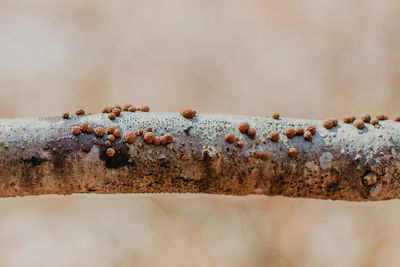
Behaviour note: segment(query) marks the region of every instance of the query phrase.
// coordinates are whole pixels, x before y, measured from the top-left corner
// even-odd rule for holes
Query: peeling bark
[[[330,130],[323,128],[323,122],[285,118],[277,120],[269,118],[226,115],[197,115],[192,119],[187,119],[176,113],[123,112],[115,121],[108,120],[107,114],[75,116],[70,119],[52,118],[0,119],[0,197],[51,194],[93,193],[201,193],[239,195],[256,194],[355,201],[383,200],[400,197],[400,123],[392,121],[380,121],[379,128],[367,123],[362,131],[350,124],[340,123]],[[91,125],[107,127],[113,124],[123,134],[111,143],[116,152],[114,157],[107,157],[104,142],[108,137],[97,138],[97,144],[93,142],[94,134],[82,133],[76,136],[71,133],[71,127],[78,125],[84,121]],[[168,132],[173,135],[175,141],[168,146],[143,143],[143,136],[138,136],[134,144],[128,144],[124,139],[125,132],[152,127],[156,137]],[[305,126],[309,124],[316,125],[317,132],[311,141],[305,141],[302,135],[289,139],[284,134],[287,127]],[[237,125],[243,121],[248,122],[257,132],[255,139],[239,132]],[[245,146],[241,148],[224,140],[228,132],[238,136]],[[278,142],[269,141],[268,136],[274,129],[281,135]],[[257,152],[269,151],[271,158],[265,162],[257,156]],[[298,157],[290,157],[287,150],[292,147],[296,148]],[[261,139],[267,139],[265,145]]]

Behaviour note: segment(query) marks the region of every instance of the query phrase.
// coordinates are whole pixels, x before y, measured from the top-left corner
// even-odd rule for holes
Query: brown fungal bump
[[[303,136],[304,136],[304,139],[308,141],[312,140],[313,136],[311,132],[307,131],[306,131]]]
[[[182,107],[180,110],[180,114],[184,117],[189,119],[193,118],[196,114],[196,111],[187,107]]]
[[[113,112],[117,117],[121,115],[121,109],[117,108],[115,108],[112,110],[112,114]]]
[[[108,114],[108,118],[111,120],[115,120],[116,118],[116,114],[112,112]]]
[[[234,143],[235,139],[235,136],[231,133],[227,133],[225,136],[225,141],[229,143]]]
[[[379,123],[378,119],[372,119],[371,122],[372,125],[377,125]]]
[[[106,140],[104,143],[106,147],[110,147],[111,145],[111,141],[110,140]]]
[[[64,112],[66,113],[63,113],[61,117],[64,119],[69,119],[70,114],[68,112]]]
[[[356,118],[354,116],[346,115],[342,118],[342,121],[345,123],[352,123]]]
[[[85,113],[86,112],[82,109],[79,109],[75,111],[75,114],[78,115],[84,115]]]
[[[288,127],[285,131],[285,135],[289,138],[293,138],[295,136],[296,132],[294,128],[290,127]]]
[[[270,158],[270,153],[266,151],[264,151],[263,153],[262,151],[261,160],[264,161],[268,161]]]
[[[377,119],[380,120],[388,120],[388,116],[382,113],[378,113],[376,116]]]
[[[251,128],[247,131],[247,135],[251,138],[254,139],[256,135],[256,131],[255,128]]]
[[[237,145],[239,148],[243,148],[244,146],[244,142],[242,141],[237,141]]]
[[[89,127],[88,123],[81,123],[80,126],[80,130],[82,133],[86,133],[87,132]]]
[[[116,128],[114,127],[116,126],[110,126],[106,128],[106,133],[109,134],[113,134]]]
[[[116,138],[115,137],[113,134],[109,134],[111,135],[107,135],[109,136],[107,137],[109,141],[113,142],[113,140],[114,142]]]
[[[81,131],[79,126],[73,126],[71,129],[72,134],[75,135],[79,135]]]
[[[329,119],[333,122],[333,125],[335,128],[338,124],[338,119],[334,118]]]
[[[121,133],[119,129],[115,129],[113,133],[114,136],[118,138],[119,137],[121,136]]]
[[[115,108],[120,110],[121,112],[122,108],[122,107],[118,105],[113,106],[110,108],[114,109],[115,109]]]
[[[394,121],[399,122],[400,122],[400,115],[395,115],[394,117]]]
[[[357,128],[359,129],[363,129],[365,125],[364,126],[364,121],[361,119],[357,119],[355,120],[353,125]]]
[[[240,124],[239,122],[238,129],[241,133],[248,133],[246,132],[250,129],[250,125],[246,122],[241,122]]]
[[[275,131],[271,131],[269,135],[269,139],[274,142],[277,142],[279,139],[279,134],[278,132],[274,130]]]
[[[133,144],[136,140],[137,133],[134,131],[132,131],[125,134],[125,140],[128,142],[126,143]]]
[[[153,144],[156,145],[160,145],[161,143],[161,138],[157,136],[154,138]]]
[[[307,125],[306,127],[306,131],[310,132],[313,136],[316,132],[316,127],[315,126],[310,124],[311,125]]]
[[[288,149],[288,155],[291,157],[295,157],[297,155],[297,151],[296,148],[292,147]]]
[[[129,109],[132,105],[131,104],[127,104],[122,107],[123,111],[128,111]]]
[[[129,112],[133,112],[137,110],[137,108],[133,106],[129,107],[128,110]]]
[[[103,137],[105,133],[104,128],[100,126],[99,126],[95,128],[94,133],[95,131],[95,136],[99,137]]]
[[[115,150],[112,148],[108,148],[106,151],[106,155],[109,157],[113,157],[115,154]]]
[[[330,129],[334,127],[334,122],[330,119],[326,119],[328,120],[323,121],[323,127],[327,129]]]
[[[143,138],[144,142],[148,144],[152,144],[155,138],[155,134],[152,132],[146,132]]]
[[[271,116],[272,118],[277,120],[278,119],[280,118],[280,114],[275,112],[275,114],[274,112]]]
[[[173,142],[173,136],[171,134],[168,133],[164,134],[161,138],[161,143],[164,144],[168,144]]]
[[[296,129],[296,135],[303,135],[304,133],[304,128],[301,126],[297,126]]]
[[[362,120],[366,123],[369,123],[371,120],[371,116],[369,114],[365,113],[361,115],[360,118]]]
[[[149,112],[149,110],[150,110],[148,106],[141,106],[139,110],[143,112]]]

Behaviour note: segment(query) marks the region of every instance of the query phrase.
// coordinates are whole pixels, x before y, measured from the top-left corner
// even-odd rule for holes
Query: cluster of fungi
[[[105,130],[103,126],[97,126],[95,127],[85,122],[78,125],[72,126],[71,131],[73,135],[77,136],[83,133],[90,134],[94,133],[93,143],[96,144],[99,142],[98,138],[103,138],[106,134],[107,137],[103,144],[107,147],[106,153],[107,157],[113,158],[116,152],[112,145],[114,141],[121,137],[121,131],[114,126],[109,126]],[[131,131],[126,133],[124,137],[125,142],[129,144],[135,143],[137,136],[143,136],[143,141],[148,144],[152,144],[157,145],[166,144],[169,148],[169,144],[173,142],[173,137],[171,134],[167,133],[161,136],[157,136],[152,132],[152,128],[148,127],[145,134],[143,129],[139,129],[138,131]],[[108,118],[111,120],[115,120],[115,118],[120,116],[122,111],[134,112],[136,111],[149,112],[149,106],[144,106],[137,108],[131,105],[124,105],[123,107],[117,106],[106,107],[102,111],[102,113],[108,113]],[[75,111],[75,115],[80,116],[86,115],[83,109],[79,109]],[[71,115],[67,112],[62,114],[62,119],[69,119]],[[143,143],[139,143],[139,147],[142,147]]]
[[[301,126],[297,126],[296,129],[289,127],[285,130],[285,135],[290,139],[296,136],[296,135],[305,137],[303,138],[308,141],[312,140],[312,136],[316,133],[316,127],[312,125],[307,125],[306,130]],[[239,133],[246,135],[252,139],[255,139],[257,133],[255,128],[250,128],[249,122],[241,122],[238,126]],[[243,141],[241,141],[239,137],[231,133],[227,133],[225,136],[225,141],[232,144],[237,141],[235,145],[241,149],[244,145]],[[280,137],[278,131],[274,130],[269,133],[268,138],[270,140],[273,142],[278,142]],[[263,152],[257,152],[256,157],[261,159],[265,161],[271,158],[269,152],[265,151]],[[291,146],[288,150],[288,155],[291,157],[295,157],[297,154],[297,149]],[[279,113],[273,113],[271,117],[277,121],[280,117]],[[267,140],[265,138],[261,140],[263,144],[266,144]],[[260,140],[256,140],[256,145],[259,145]],[[252,142],[249,142],[249,147],[252,147]],[[253,161],[248,157],[249,162]]]
[[[105,130],[103,126],[94,126],[84,122],[79,125],[72,126],[71,130],[72,134],[76,136],[82,133],[90,134],[94,133],[93,144],[99,143],[98,137],[102,140],[105,135],[104,145],[107,147],[106,153],[107,157],[111,158],[115,156],[116,152],[113,146],[113,142],[121,137],[126,144],[134,144],[138,136],[142,136],[143,142],[157,146],[164,145],[171,150],[171,143],[175,142],[173,137],[169,132],[157,137],[150,126],[146,130],[142,129],[128,132],[122,135],[121,131],[114,126],[109,126]],[[342,118],[343,123],[351,124],[358,129],[362,130],[367,122],[379,129],[379,121],[384,120],[389,120],[387,115],[379,113],[373,120],[369,114],[363,114],[358,118],[346,115]],[[289,127],[285,129],[284,134],[289,140],[297,136],[301,136],[307,141],[311,141],[318,130],[315,126],[310,124],[305,127],[299,125],[295,128]],[[113,106],[104,108],[101,113],[107,113],[110,120],[114,120],[121,115],[122,111],[129,112],[141,111],[142,112],[149,112],[149,106],[144,106],[137,108],[131,105],[124,105],[123,107],[119,106]],[[237,125],[239,133],[246,136],[252,140],[256,139],[257,133],[256,129],[251,127],[248,122],[242,122]],[[233,152],[237,151],[237,148],[243,148],[245,144],[238,135],[229,132],[224,135],[225,142],[234,145]],[[262,152],[250,152],[247,157],[248,163],[253,163],[253,158],[259,159],[263,161],[267,161],[272,157],[267,150]],[[266,144],[268,139],[272,142],[279,142],[280,136],[278,131],[272,129],[267,138],[255,140],[255,146],[261,143]],[[186,143],[182,142],[181,147],[173,146],[172,149],[175,153],[182,152],[175,157],[184,161],[188,159],[187,155],[183,154],[185,151],[184,147]],[[186,107],[180,108],[180,114],[187,119],[192,119],[196,116],[196,111]],[[334,118],[323,120],[323,127],[327,129],[331,129],[338,126],[338,120]],[[298,153],[295,147],[289,147],[287,152],[288,156],[299,160]],[[79,109],[74,113],[78,116],[86,115],[83,109]],[[279,113],[272,113],[271,118],[275,120],[281,119]],[[197,151],[192,151],[191,156],[198,161],[199,158]],[[70,119],[69,113],[64,113],[61,118]],[[396,115],[393,120],[400,122],[400,115]],[[249,141],[248,144],[249,148],[253,147],[253,142]],[[204,146],[202,153],[207,153],[207,147]],[[143,143],[138,143],[138,148],[143,147]],[[234,154],[230,151],[229,155],[234,158]],[[223,156],[219,152],[218,157]]]

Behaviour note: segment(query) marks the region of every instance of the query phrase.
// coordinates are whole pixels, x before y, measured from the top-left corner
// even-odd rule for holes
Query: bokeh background
[[[122,104],[149,105],[152,111],[176,111],[184,104],[202,113],[248,114],[266,116],[276,111],[287,117],[303,117],[315,119],[352,114],[384,112],[392,116],[400,111],[400,1],[310,0],[299,1],[179,0],[162,1],[144,0],[28,1],[0,0],[0,117],[39,116],[58,115],[81,107],[88,111],[99,112],[105,105]],[[0,266],[400,266],[400,204],[398,200],[375,203],[355,203],[259,196],[239,197],[200,195],[74,195],[0,199]]]

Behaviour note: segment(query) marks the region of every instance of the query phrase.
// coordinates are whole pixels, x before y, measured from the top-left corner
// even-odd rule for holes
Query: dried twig
[[[312,121],[285,118],[281,119],[225,115],[197,115],[190,119],[175,113],[124,112],[114,120],[109,120],[107,113],[84,116],[74,116],[68,119],[56,118],[0,119],[0,197],[49,194],[96,193],[143,193],[147,192],[180,193],[203,193],[236,195],[257,194],[358,201],[398,198],[400,194],[399,170],[400,123],[388,120],[379,122],[379,127],[366,123],[364,129],[358,129],[351,124],[341,123],[330,129],[323,128],[323,121]],[[121,136],[107,143],[108,134],[96,138],[94,133],[72,133],[71,128],[85,122],[92,127],[113,125],[121,131]],[[284,134],[288,127],[306,126],[310,124],[316,125],[316,133],[309,142],[302,135],[289,138]],[[137,136],[134,144],[129,144],[124,137],[127,132],[144,130],[143,134]],[[254,139],[250,138],[255,132],[241,133],[237,126],[242,122],[246,122],[256,131]],[[174,139],[172,143],[157,145],[164,133],[170,133]],[[143,140],[149,126],[154,134],[146,137],[149,144]],[[274,143],[275,137],[273,131],[279,132],[279,139]],[[293,131],[287,130],[287,136],[293,136]],[[231,132],[235,138],[225,136]]]

